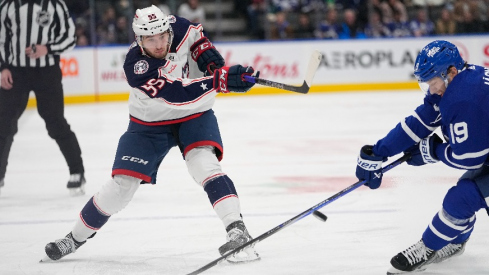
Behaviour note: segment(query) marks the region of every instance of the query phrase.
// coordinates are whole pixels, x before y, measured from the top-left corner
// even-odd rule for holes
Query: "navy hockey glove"
[[[375,156],[372,150],[373,146],[371,145],[366,145],[361,148],[360,154],[357,160],[356,176],[359,180],[366,181],[365,185],[372,189],[377,189],[381,184],[383,174],[382,171],[382,163],[387,160],[387,157]]]
[[[407,160],[407,164],[414,166],[419,166],[430,163],[435,163],[439,161],[438,157],[436,155],[436,147],[444,142],[436,133],[432,135],[423,139],[417,144],[407,149],[405,153],[411,153],[411,159]]]
[[[224,93],[235,92],[240,93],[244,93],[251,89],[255,85],[254,83],[246,82],[244,79],[244,75],[248,75],[258,77],[260,72],[256,72],[251,66],[245,67],[239,65],[235,65],[230,67],[223,67],[219,69],[214,71],[214,78],[213,85],[217,92]]]
[[[212,75],[215,69],[219,69],[225,65],[225,61],[221,55],[212,44],[207,37],[203,37],[195,42],[190,48],[192,59],[197,62],[199,70],[203,72],[207,75]]]

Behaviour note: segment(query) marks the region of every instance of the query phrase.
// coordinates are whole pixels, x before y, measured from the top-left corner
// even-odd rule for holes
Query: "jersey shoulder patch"
[[[149,68],[149,63],[145,60],[140,60],[136,62],[134,66],[134,73],[137,74],[143,74],[147,72]]]
[[[158,69],[166,64],[167,60],[151,58],[142,54],[140,47],[132,47],[127,54],[124,63],[124,71],[128,82],[131,87],[136,87],[142,85],[150,79],[154,78],[158,78]]]

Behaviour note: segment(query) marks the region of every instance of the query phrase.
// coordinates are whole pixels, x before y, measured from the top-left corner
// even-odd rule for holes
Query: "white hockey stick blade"
[[[319,50],[315,50],[312,54],[310,58],[306,72],[305,78],[305,81],[309,87],[311,87],[313,79],[318,68],[322,58],[322,54]]]

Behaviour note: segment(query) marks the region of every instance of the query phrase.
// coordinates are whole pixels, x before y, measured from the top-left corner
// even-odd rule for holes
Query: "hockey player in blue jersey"
[[[252,68],[239,65],[226,67],[224,59],[205,35],[201,24],[193,23],[181,17],[166,15],[155,6],[137,10],[132,25],[137,40],[131,46],[125,60],[124,69],[127,80],[131,88],[129,102],[130,123],[127,130],[120,138],[112,171],[112,177],[86,204],[79,215],[76,225],[66,237],[47,244],[45,250],[48,257],[53,260],[58,260],[67,255],[73,253],[100,229],[112,215],[123,209],[130,201],[141,184],[148,183],[155,184],[158,167],[170,149],[179,146],[189,172],[197,184],[201,186],[207,194],[211,204],[217,215],[222,221],[227,233],[227,242],[218,249],[222,255],[252,239],[242,220],[239,199],[234,185],[230,178],[223,172],[219,163],[223,155],[223,147],[216,118],[212,109],[217,93],[240,92],[247,92],[254,84],[242,81],[244,75],[259,75]],[[227,259],[231,261],[250,261],[260,259],[252,246],[244,252]]]
[[[440,161],[453,168],[467,170],[453,187],[449,189],[443,201],[441,210],[436,214],[418,242],[395,256],[391,260],[391,267],[386,274],[398,274],[425,270],[429,264],[441,262],[451,257],[462,254],[473,230],[476,219],[475,213],[479,210],[488,207],[489,197],[489,69],[466,63],[461,57],[456,46],[449,42],[438,40],[430,43],[421,50],[415,62],[414,73],[422,90],[426,92],[425,102],[415,110],[414,114],[404,119],[384,137],[375,144],[362,147],[358,160],[356,175],[360,180],[365,180],[370,188],[375,189],[380,186],[382,178],[382,162],[389,157],[402,152],[408,152],[413,156],[406,163],[417,166]],[[440,127],[446,142],[433,132]]]

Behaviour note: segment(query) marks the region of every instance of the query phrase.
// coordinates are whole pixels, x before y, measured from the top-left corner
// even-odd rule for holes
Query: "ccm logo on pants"
[[[149,162],[142,159],[135,157],[128,156],[124,156],[120,159],[129,161],[134,162],[140,164],[147,165],[148,163]]]

